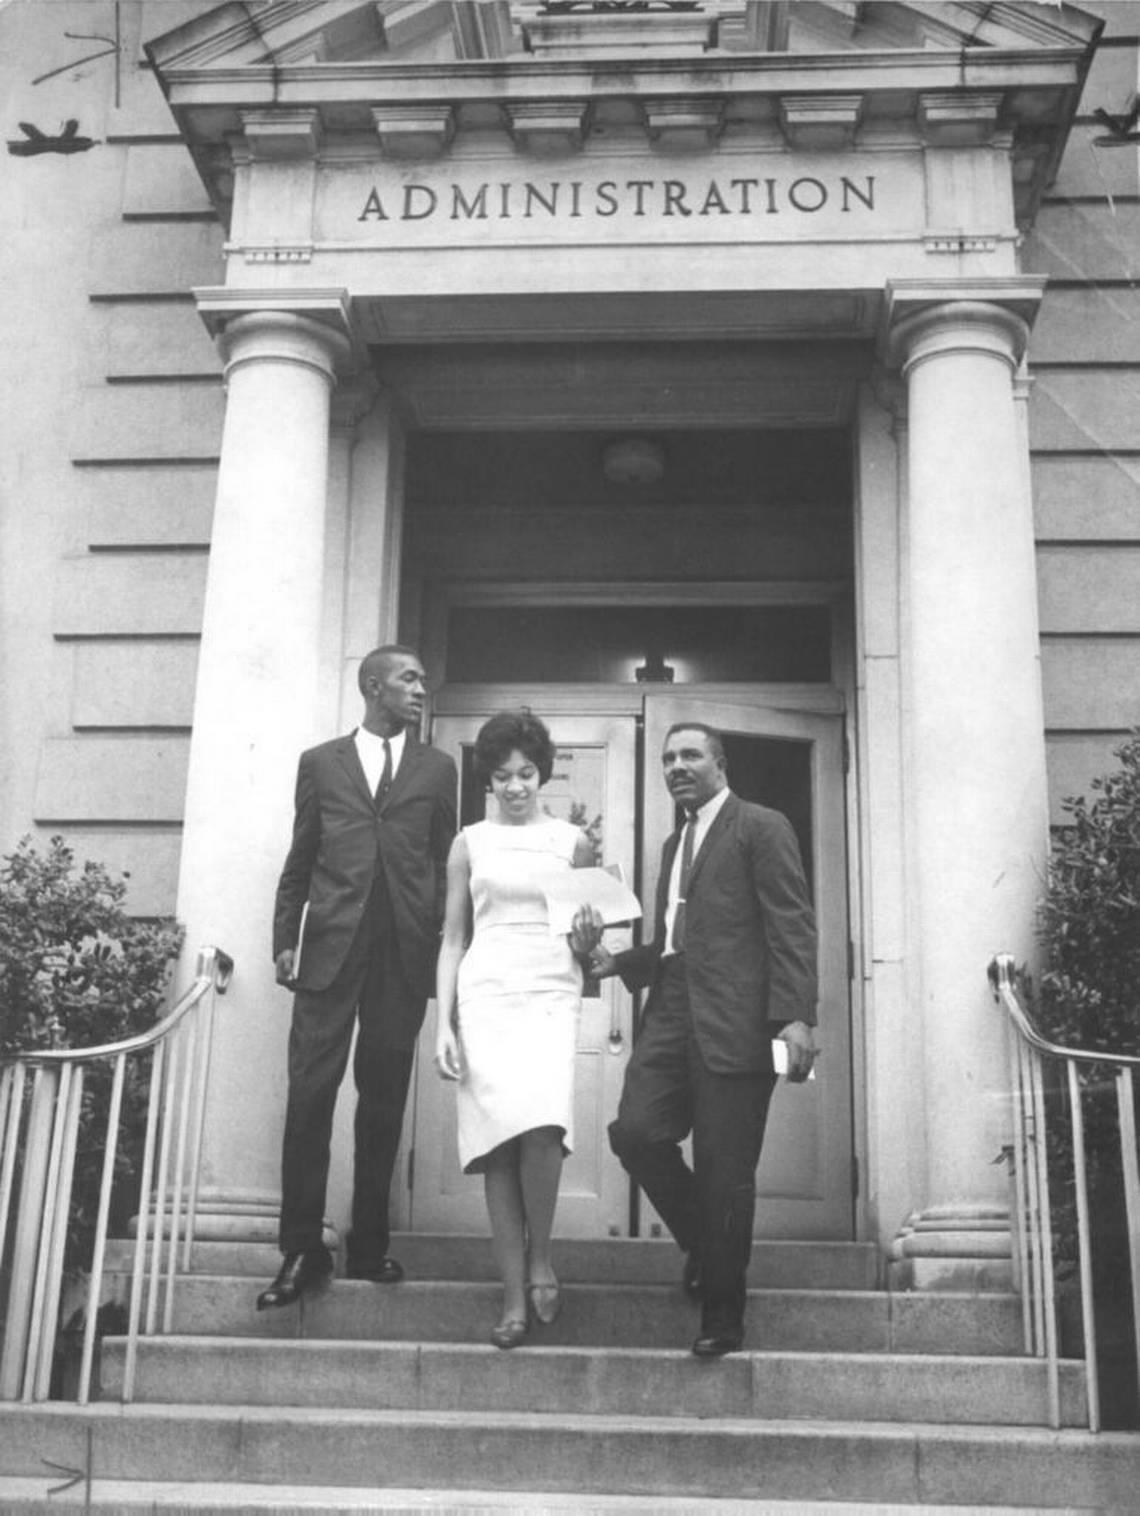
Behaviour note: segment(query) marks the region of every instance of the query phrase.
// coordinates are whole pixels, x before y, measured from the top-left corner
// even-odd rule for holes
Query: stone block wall
[[[1140,86],[1140,5],[1124,0],[1102,0],[1081,7],[1105,18],[1105,28],[1061,167],[1022,253],[1026,271],[1049,275],[1050,282],[1029,351],[1034,383],[1030,399],[1030,429],[1052,818],[1060,821],[1062,797],[1086,791],[1091,778],[1113,766],[1112,752],[1140,720],[1140,144],[1105,145],[1106,128],[1093,114],[1099,108],[1121,116]]]
[[[0,16],[0,97],[8,102],[6,126],[25,119],[51,135],[72,117],[96,145],[82,154],[0,158],[0,215],[13,340],[0,355],[0,379],[9,397],[0,469],[0,686],[0,849],[7,852],[22,834],[64,833],[79,854],[130,872],[129,906],[141,915],[170,912],[174,904],[199,632],[223,405],[219,361],[196,313],[190,288],[223,279],[222,231],[143,54],[142,42],[205,10],[208,0],[54,0],[51,5],[17,3]],[[100,49],[96,41],[68,39],[66,32],[113,35],[118,9],[121,51],[42,75]]]

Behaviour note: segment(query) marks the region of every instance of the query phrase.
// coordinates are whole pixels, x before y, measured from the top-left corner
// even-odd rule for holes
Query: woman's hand
[[[573,919],[569,936],[570,946],[575,955],[582,958],[588,958],[600,942],[604,925],[601,915],[593,906],[587,904],[580,907]]]
[[[445,1080],[456,1081],[462,1077],[463,1069],[462,1054],[458,1034],[448,1025],[444,1025],[437,1035],[435,1058],[435,1066],[440,1077]]]

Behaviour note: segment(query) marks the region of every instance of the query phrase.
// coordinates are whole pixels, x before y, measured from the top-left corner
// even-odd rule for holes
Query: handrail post
[[[30,1333],[42,1218],[47,1189],[49,1157],[56,1091],[60,1079],[57,1069],[36,1067],[27,1129],[25,1155],[13,1249],[13,1262],[3,1352],[0,1356],[0,1401],[13,1401],[20,1397]]]
[[[121,1053],[115,1061],[104,1151],[93,1255],[89,1280],[77,1403],[88,1404],[104,1271],[105,1250],[119,1132],[119,1124],[127,1058]]]
[[[1066,1060],[1073,1142],[1075,1192],[1078,1228],[1078,1253],[1081,1293],[1088,1418],[1090,1432],[1100,1431],[1099,1373],[1091,1251],[1091,1230],[1088,1197],[1083,1113],[1079,1078],[1074,1060]]]
[[[1128,1237],[1132,1300],[1132,1311],[1136,1376],[1140,1386],[1140,1160],[1138,1156],[1132,1069],[1126,1066],[1116,1072],[1116,1092],[1122,1148],[1122,1163]]]
[[[17,1154],[19,1147],[19,1133],[22,1121],[26,1069],[24,1063],[17,1063],[4,1069],[0,1086],[4,1094],[0,1102],[0,1133],[3,1145],[0,1163],[0,1259],[4,1258]]]

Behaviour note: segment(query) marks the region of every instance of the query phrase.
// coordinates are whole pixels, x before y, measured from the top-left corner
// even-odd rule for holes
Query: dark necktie
[[[677,903],[673,921],[672,938],[673,950],[678,953],[683,952],[685,945],[685,928],[686,902],[693,861],[697,816],[694,811],[690,815],[683,834]]]
[[[391,787],[393,776],[392,754],[389,739],[383,737],[384,753],[384,765],[374,798],[375,803],[378,807],[383,803]]]

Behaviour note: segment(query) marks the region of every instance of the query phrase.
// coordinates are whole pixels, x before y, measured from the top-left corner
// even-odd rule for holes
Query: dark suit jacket
[[[817,949],[814,917],[794,830],[782,813],[728,795],[693,861],[686,898],[684,958],[695,1037],[707,1067],[716,1073],[771,1071],[771,1038],[790,1020],[816,1023]],[[617,956],[617,969],[629,989],[652,986],[646,1013],[650,1013],[659,988],[669,876],[681,834],[679,830],[665,844],[657,892],[655,941]]]
[[[303,912],[305,919],[298,984],[315,992],[329,987],[343,964],[368,900],[378,862],[386,881],[403,967],[409,982],[427,998],[431,994],[446,885],[446,861],[456,826],[457,775],[453,759],[423,744],[409,731],[399,767],[383,806],[376,808],[351,734],[304,751],[298,765],[293,839],[278,885],[274,913],[273,954],[298,946]]]

